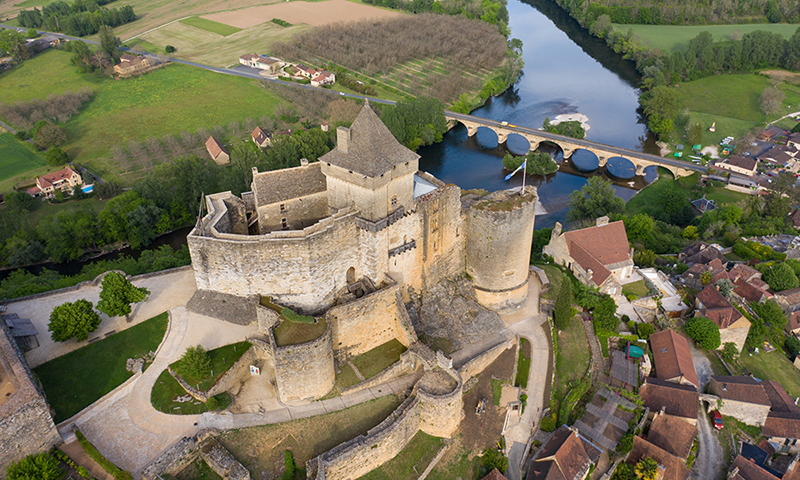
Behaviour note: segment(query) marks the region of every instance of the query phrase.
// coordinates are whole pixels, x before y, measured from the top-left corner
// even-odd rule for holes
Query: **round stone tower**
[[[529,267],[537,197],[536,188],[528,186],[523,193],[518,188],[494,192],[474,201],[467,212],[466,271],[472,278],[477,300],[486,307],[499,312],[510,312],[522,307],[527,300]]]

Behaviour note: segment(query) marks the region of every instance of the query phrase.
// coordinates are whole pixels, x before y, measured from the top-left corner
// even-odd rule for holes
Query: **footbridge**
[[[573,138],[536,129],[507,124],[496,121],[449,111],[445,111],[445,116],[450,123],[462,123],[466,128],[470,137],[477,133],[478,128],[483,127],[490,129],[495,132],[498,138],[498,144],[505,143],[509,135],[516,134],[528,140],[531,151],[536,150],[542,142],[550,142],[561,148],[565,159],[569,158],[578,149],[588,150],[598,157],[598,168],[603,168],[611,157],[620,157],[626,159],[633,164],[637,175],[644,175],[645,168],[649,166],[660,166],[671,171],[675,178],[687,176],[697,171],[705,173],[705,167],[688,162],[674,160],[623,148],[616,147],[582,139]]]

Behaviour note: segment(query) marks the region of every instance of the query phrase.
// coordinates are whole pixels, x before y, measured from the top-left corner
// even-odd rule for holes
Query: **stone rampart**
[[[479,374],[499,357],[506,350],[513,347],[515,343],[515,337],[509,336],[507,339],[495,346],[468,360],[462,365],[458,369],[459,374],[464,381],[468,380],[472,377]]]
[[[272,327],[276,326],[281,320],[279,314],[274,310],[258,303],[256,305],[256,311],[259,331],[266,335]]]
[[[205,439],[218,433],[215,429],[205,429],[190,437],[185,437],[180,440],[165,452],[146,466],[142,471],[142,480],[159,480],[166,475],[170,475],[175,476],[192,463],[200,456],[198,445]]]
[[[50,414],[50,410],[43,393],[38,387],[16,343],[4,323],[0,325],[0,375],[0,382],[9,382],[14,389],[0,406],[0,477],[4,477],[4,473],[9,464],[20,460],[28,455],[47,450],[54,445],[62,441]]]
[[[221,477],[225,480],[251,480],[250,472],[240,463],[223,447],[214,438],[208,438],[200,447],[200,455],[210,468]]]
[[[169,373],[173,376],[189,395],[196,399],[205,403],[212,397],[230,389],[245,377],[250,375],[250,365],[254,364],[258,359],[256,348],[251,346],[212,386],[208,391],[201,391],[191,385],[178,375],[168,366]]]
[[[461,189],[455,185],[446,185],[433,177],[426,174],[419,174],[423,178],[441,187],[432,192],[417,198],[417,209],[422,221],[422,242],[416,242],[422,253],[422,275],[420,288],[429,289],[444,280],[451,280],[464,273],[465,240],[467,236],[461,209]]]
[[[340,394],[345,395],[376,386],[398,377],[412,372],[420,365],[414,352],[410,351],[406,351],[401,354],[399,361],[386,368],[377,374],[348,388],[344,389]]]
[[[523,305],[527,298],[527,290],[525,286],[529,276],[530,251],[533,233],[537,195],[535,188],[527,186],[523,196],[516,190],[498,191],[473,202],[466,213],[467,221],[466,265],[467,273],[472,276],[477,298],[484,305],[494,310],[505,311],[513,310]]]
[[[318,338],[306,343],[279,347],[275,341],[273,331],[269,331],[276,378],[277,391],[282,401],[306,401],[315,400],[327,394],[333,386],[335,379],[332,334],[332,325],[329,321],[325,333]]]

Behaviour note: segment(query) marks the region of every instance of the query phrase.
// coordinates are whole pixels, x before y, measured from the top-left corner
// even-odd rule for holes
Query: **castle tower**
[[[367,101],[349,129],[344,127],[337,127],[337,147],[321,157],[322,173],[327,177],[328,204],[333,208],[342,208],[353,204],[360,216],[371,222],[378,222],[402,206],[408,211],[413,205],[414,175],[417,171],[419,155],[401,145],[369,106]]]
[[[537,195],[535,188],[528,186],[523,193],[517,189],[494,192],[474,202],[467,211],[467,221],[466,263],[467,273],[472,277],[477,300],[487,307],[500,312],[514,311],[524,305],[527,299],[530,256],[533,233]]]

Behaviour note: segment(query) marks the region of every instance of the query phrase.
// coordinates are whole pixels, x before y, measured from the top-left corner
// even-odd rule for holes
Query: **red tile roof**
[[[781,384],[770,380],[762,381],[762,385],[771,405],[770,412],[782,412],[795,415],[800,419],[800,409],[795,405],[794,401],[787,393],[784,389]]]
[[[729,277],[732,282],[735,282],[740,279],[744,281],[749,281],[755,278],[761,278],[761,273],[757,270],[743,263],[737,263],[729,272]]]
[[[617,221],[604,225],[591,227],[564,233],[565,241],[570,251],[570,256],[587,272],[590,268],[593,273],[593,282],[599,286],[611,273],[609,269],[618,268],[615,264],[629,263],[631,261],[629,244],[623,222]]]
[[[708,285],[700,292],[696,296],[697,300],[701,302],[703,307],[700,311],[701,315],[714,321],[721,330],[727,328],[741,318],[742,314],[712,285]]]
[[[712,376],[709,387],[724,400],[728,400],[761,405],[770,405],[770,400],[761,382],[751,377],[745,376]]]
[[[268,134],[260,127],[256,126],[251,135],[253,139],[257,144],[261,145],[269,138]]]
[[[696,387],[700,385],[696,374],[687,340],[682,336],[672,330],[665,330],[650,335],[651,350],[653,353],[654,365],[658,379],[667,380],[682,377],[687,381]]]
[[[765,292],[746,282],[742,279],[738,279],[735,283],[734,293],[738,295],[748,302],[753,302],[758,303],[765,296]]]
[[[665,414],[657,414],[652,423],[647,437],[647,441],[680,458],[687,459],[694,439],[697,434],[697,427],[687,422],[681,418]]]
[[[653,378],[647,378],[644,385],[640,389],[640,396],[645,407],[657,412],[664,408],[666,414],[683,418],[696,420],[698,414],[699,396],[697,391],[694,387],[687,385],[680,385]]]
[[[215,159],[222,153],[227,153],[224,148],[223,145],[212,136],[210,136],[205,145],[206,145],[208,151],[211,156]]]
[[[741,455],[737,455],[729,470],[728,480],[781,480],[776,477],[759,466],[755,464],[752,460],[747,459]]]
[[[591,460],[585,450],[580,437],[566,426],[562,426],[553,433],[551,438],[542,449],[537,458],[530,465],[526,480],[556,480],[567,479],[572,480],[590,464]]]
[[[634,445],[627,459],[627,463],[635,465],[640,460],[647,457],[651,458],[664,467],[663,480],[686,480],[690,473],[683,460],[674,455],[645,440],[638,436],[634,437]]]
[[[779,412],[770,412],[767,417],[762,429],[762,435],[769,437],[776,437],[783,438],[800,439],[800,416],[793,413]]]
[[[790,332],[795,330],[800,329],[800,310],[798,310],[790,313],[788,322],[786,326],[786,330]]]
[[[50,173],[42,175],[37,179],[37,185],[41,188],[45,188],[53,185],[58,182],[69,179],[77,173],[68,166],[64,168],[55,172]]]
[[[482,480],[508,480],[507,477],[500,473],[498,469],[494,468],[491,472],[481,479]]]

